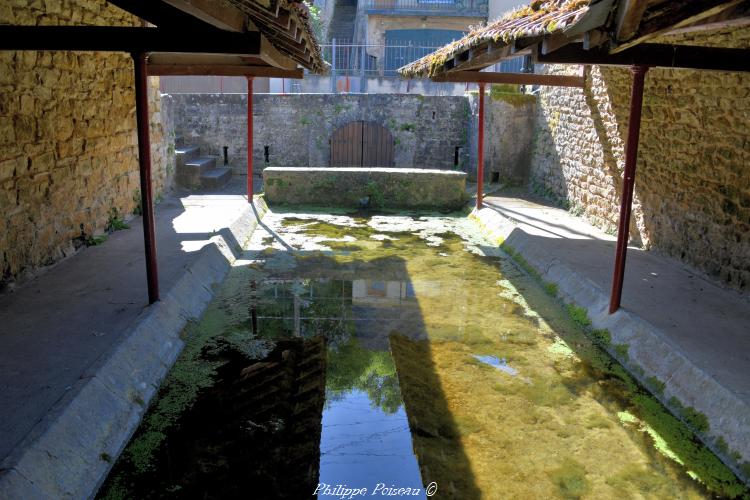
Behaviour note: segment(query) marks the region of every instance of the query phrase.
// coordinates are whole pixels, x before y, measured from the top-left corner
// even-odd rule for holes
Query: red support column
[[[485,87],[485,83],[478,83],[479,87],[479,106],[478,129],[478,153],[477,176],[477,195],[476,206],[477,210],[481,209],[483,204],[483,190],[484,168],[484,109]]]
[[[137,125],[142,219],[144,236],[149,304],[159,301],[158,267],[157,263],[155,234],[155,221],[153,209],[151,171],[151,164],[149,126],[147,79],[146,60],[146,53],[133,53],[132,57],[134,62],[135,76],[136,117]]]
[[[616,249],[615,263],[610,302],[609,313],[612,314],[620,308],[629,233],[629,226],[631,214],[639,139],[643,94],[645,76],[648,66],[631,66],[633,77],[631,93],[630,112],[626,150],[625,163]]]
[[[253,199],[253,145],[253,77],[248,75],[247,80],[247,193],[248,203],[252,203]]]

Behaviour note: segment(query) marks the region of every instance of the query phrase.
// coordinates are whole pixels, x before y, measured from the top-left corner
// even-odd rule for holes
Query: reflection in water
[[[381,483],[389,487],[422,489],[419,467],[413,451],[408,421],[403,406],[399,404],[394,411],[389,411],[373,404],[371,395],[364,391],[355,389],[338,396],[336,400],[327,404],[323,414],[323,430],[321,442],[320,483],[332,485],[342,484],[352,488],[367,488],[370,493]],[[319,493],[318,499],[330,497]],[[422,494],[416,498],[427,498]]]
[[[473,355],[474,358],[481,362],[498,369],[499,370],[514,376],[518,375],[518,370],[509,366],[507,360],[504,358],[498,359],[498,356],[488,355]]]
[[[320,487],[368,488],[368,497],[376,487],[421,488],[435,481],[439,498],[700,498],[708,493],[688,472],[732,492],[742,491],[716,460],[671,421],[654,401],[612,374],[617,372],[551,298],[526,276],[497,258],[475,256],[484,243],[471,235],[471,222],[464,219],[381,217],[357,221],[345,216],[327,217],[328,223],[269,214],[264,221],[277,236],[264,241],[262,232],[252,236],[252,265],[234,268],[200,322],[185,329],[186,347],[134,438],[115,467],[100,495],[112,498],[155,497],[338,498]],[[697,468],[704,461],[708,474]]]
[[[261,282],[258,298],[261,310],[259,334],[276,337],[281,330],[305,337],[327,333],[329,339],[328,366],[326,377],[326,402],[322,417],[323,429],[320,445],[320,484],[373,491],[380,483],[388,487],[422,489],[420,471],[413,451],[408,421],[403,407],[394,365],[386,346],[389,329],[406,326],[419,328],[419,315],[414,315],[416,304],[413,291],[404,281],[304,279],[277,280]],[[327,498],[325,487],[318,491],[318,498]],[[403,307],[410,299],[410,306]],[[411,309],[411,314],[403,313]]]

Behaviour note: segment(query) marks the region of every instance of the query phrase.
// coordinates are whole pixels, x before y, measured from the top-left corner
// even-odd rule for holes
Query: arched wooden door
[[[393,167],[394,144],[393,137],[388,129],[376,123],[360,121],[355,121],[347,124],[336,130],[331,138],[331,167]]]

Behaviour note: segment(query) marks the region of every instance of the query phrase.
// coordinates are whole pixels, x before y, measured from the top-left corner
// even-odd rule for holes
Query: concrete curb
[[[622,309],[612,315],[608,314],[609,292],[570,268],[551,255],[534,247],[532,239],[523,231],[514,231],[516,224],[496,211],[486,208],[471,214],[493,243],[507,246],[520,254],[544,281],[557,284],[559,297],[566,303],[586,308],[594,329],[608,329],[611,335],[611,345],[628,344],[628,355],[626,360],[613,349],[608,350],[644,386],[649,387],[648,377],[653,377],[665,384],[663,394],[653,394],[674,413],[679,414],[668,402],[674,396],[684,407],[692,407],[708,417],[710,431],[706,434],[698,433],[706,444],[744,481],[749,481],[738,463],[750,460],[750,407],[691,361],[655,326],[632,312]],[[728,456],[727,450],[718,447],[717,442],[721,439],[730,444],[730,448],[741,455],[741,460]]]
[[[160,301],[144,309],[120,342],[90,367],[81,378],[3,462],[0,475],[0,499],[92,498],[140,422],[151,399],[184,346],[179,335],[188,320],[200,317],[213,296],[213,286],[224,279],[232,264],[241,254],[242,248],[231,248],[222,236],[214,236],[198,258]],[[243,248],[258,222],[253,207],[248,205],[228,228]],[[258,218],[262,218],[267,209],[262,199],[255,202]]]

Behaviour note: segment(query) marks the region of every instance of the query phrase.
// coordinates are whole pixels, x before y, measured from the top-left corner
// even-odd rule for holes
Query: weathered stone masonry
[[[0,285],[18,278],[23,272],[52,263],[74,252],[84,238],[103,231],[113,210],[122,217],[131,213],[138,204],[138,174],[133,65],[129,55],[121,53],[6,51],[0,53]],[[102,0],[16,0],[0,3],[0,23],[28,25],[140,25],[140,20]],[[169,186],[167,172],[167,149],[160,110],[158,78],[150,84],[153,176],[156,194]]]
[[[634,241],[695,266],[735,288],[747,290],[750,282],[750,75],[736,73],[661,69],[651,69],[646,76],[631,237]],[[631,75],[628,69],[594,66],[586,69],[586,87],[581,89],[541,87],[531,167],[531,181],[537,187],[578,207],[597,226],[614,232],[617,222],[628,117]],[[684,43],[750,48],[750,29],[680,37]],[[546,71],[554,73],[581,72],[580,67],[548,66]]]
[[[430,96],[396,94],[352,95],[332,94],[262,95],[255,94],[254,99],[254,136],[253,155],[254,165],[259,169],[268,166],[311,167],[327,167],[330,159],[330,137],[337,128],[349,122],[360,120],[376,122],[388,128],[394,138],[394,161],[396,167],[441,168],[455,168],[455,148],[460,147],[459,166],[468,161],[468,124],[470,113],[466,97]],[[184,138],[185,142],[201,147],[203,154],[223,155],[222,147],[227,145],[230,159],[238,174],[244,172],[246,161],[246,96],[239,94],[176,94],[169,97],[170,111],[173,115],[175,132]]]

